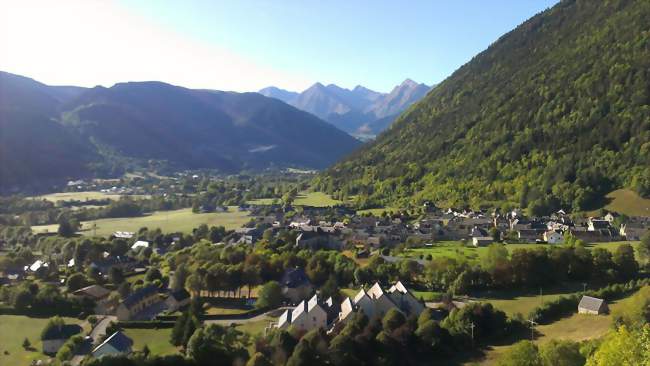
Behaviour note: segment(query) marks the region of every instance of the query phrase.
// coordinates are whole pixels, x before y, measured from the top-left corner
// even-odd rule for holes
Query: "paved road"
[[[114,316],[104,316],[91,331],[90,336],[92,338],[95,345],[99,345],[99,340],[105,335],[107,326],[113,321],[117,321],[117,318]]]

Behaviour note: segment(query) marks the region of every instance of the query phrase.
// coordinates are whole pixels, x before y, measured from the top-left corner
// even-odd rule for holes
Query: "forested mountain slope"
[[[236,173],[243,169],[263,169],[269,167],[294,167],[323,168],[355,149],[360,143],[349,135],[312,115],[277,100],[254,93],[238,93],[188,89],[159,82],[119,83],[110,88],[98,87],[87,89],[68,87],[51,87],[21,76],[4,73],[0,76],[0,174],[0,189],[61,179],[71,179],[93,174],[101,176],[120,169],[120,165],[145,164],[164,164],[176,169],[207,168]]]
[[[617,187],[631,187],[646,197],[650,192],[650,23],[650,1],[615,0],[611,1],[564,1],[530,19],[501,38],[458,70],[407,111],[373,143],[364,147],[327,171],[314,182],[321,189],[345,195],[357,194],[361,205],[370,206],[432,200],[444,205],[485,204],[528,207],[533,212],[540,213],[561,207],[579,210],[595,205],[604,194]]]

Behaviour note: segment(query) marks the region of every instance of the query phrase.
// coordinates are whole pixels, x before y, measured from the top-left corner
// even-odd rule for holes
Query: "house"
[[[607,313],[609,310],[607,305],[604,300],[588,296],[583,296],[581,300],[578,305],[578,313],[583,314],[592,314],[596,315],[603,314]]]
[[[347,298],[343,301],[340,307],[339,322],[344,324],[354,311],[362,311],[368,318],[379,317],[383,317],[389,310],[394,308],[406,315],[418,315],[424,310],[424,306],[399,280],[385,292],[377,282],[368,290],[361,289],[353,299]]]
[[[337,239],[336,235],[318,226],[315,231],[302,231],[296,239],[296,247],[302,248],[317,249],[325,248],[330,249],[340,249],[341,245],[342,245],[341,241]]]
[[[534,242],[540,238],[540,234],[538,230],[536,229],[521,229],[517,231],[518,240],[528,242]]]
[[[50,355],[56,354],[58,351],[68,339],[77,334],[81,333],[82,329],[78,324],[65,324],[61,326],[55,326],[49,327],[41,337],[43,348],[43,353]]]
[[[126,239],[130,239],[134,236],[134,232],[121,231],[117,231],[112,234],[113,238]]]
[[[124,321],[133,319],[137,314],[159,302],[158,289],[155,285],[150,285],[133,293],[121,302],[117,308],[116,312],[117,320]]]
[[[135,250],[139,248],[147,248],[149,247],[149,243],[148,241],[138,240],[131,246],[131,250]]]
[[[563,243],[564,239],[563,235],[558,232],[554,230],[550,230],[545,232],[543,237],[545,241],[550,244],[559,244]]]
[[[610,222],[606,220],[601,220],[597,219],[589,218],[588,223],[588,231],[598,231],[602,229],[609,229],[610,227]]]
[[[130,338],[120,331],[114,333],[92,351],[92,356],[96,358],[100,358],[107,355],[115,356],[120,355],[129,355],[132,351],[133,342]]]
[[[280,283],[283,295],[293,303],[297,303],[302,299],[306,298],[313,293],[314,289],[306,274],[302,268],[295,268],[285,271]]]
[[[492,243],[494,238],[486,236],[482,236],[480,237],[473,237],[472,239],[472,243],[474,247],[486,246]]]
[[[184,289],[181,289],[176,291],[171,292],[169,296],[165,301],[166,306],[169,311],[173,312],[189,304],[191,300],[190,294]]]
[[[629,241],[637,241],[641,239],[646,233],[650,231],[650,227],[645,225],[640,222],[629,222],[621,225],[620,230],[620,235],[624,237]]]
[[[76,290],[71,294],[76,298],[92,300],[95,304],[94,313],[99,314],[106,314],[112,311],[113,308],[117,305],[117,301],[111,301],[110,296],[111,291],[101,286],[97,285],[92,285]]]
[[[318,328],[328,329],[328,320],[333,318],[330,314],[335,313],[332,307],[333,301],[330,297],[327,301],[321,301],[316,293],[308,302],[302,301],[293,309],[286,310],[279,318],[277,328],[284,329],[291,327],[297,330],[305,332]],[[328,311],[331,307],[333,311]]]

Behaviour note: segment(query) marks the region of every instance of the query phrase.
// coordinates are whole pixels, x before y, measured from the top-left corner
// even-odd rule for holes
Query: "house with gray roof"
[[[591,314],[595,315],[604,314],[608,312],[609,310],[607,305],[603,299],[599,299],[594,297],[586,296],[585,294],[582,298],[578,306],[578,313],[583,314]]]
[[[108,355],[116,356],[117,355],[127,355],[132,352],[133,340],[120,331],[114,333],[92,351],[92,357],[99,358]]]

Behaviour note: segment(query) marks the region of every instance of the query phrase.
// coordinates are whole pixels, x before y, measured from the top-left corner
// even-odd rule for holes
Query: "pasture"
[[[334,199],[326,193],[320,192],[310,192],[304,191],[299,193],[293,203],[294,206],[302,206],[325,207],[329,207],[337,205],[343,203],[342,201]],[[281,199],[267,198],[262,198],[248,201],[247,204],[260,205],[268,205],[273,204],[274,200],[277,203],[281,203]]]
[[[636,192],[628,189],[620,189],[611,192],[606,197],[607,203],[603,208],[607,210],[616,212],[631,216],[641,216],[650,217],[650,199],[640,197]]]
[[[152,354],[159,355],[168,355],[178,353],[177,348],[170,343],[171,334],[172,328],[158,329],[152,329],[130,328],[123,331],[128,336],[133,339],[134,343],[133,348],[134,351],[141,351],[146,344]]]
[[[0,315],[0,365],[28,365],[34,360],[50,358],[42,353],[42,343],[40,339],[41,332],[50,318],[33,318],[25,316],[11,315]],[[30,341],[32,349],[27,351],[21,346],[26,337]],[[81,324],[79,320],[72,318],[63,318],[67,324]]]
[[[247,212],[238,211],[235,207],[229,207],[229,211],[222,213],[193,213],[190,208],[168,211],[157,211],[147,215],[139,217],[125,218],[115,218],[101,219],[93,221],[86,221],[82,222],[81,234],[88,236],[98,235],[99,236],[108,236],[117,231],[126,231],[137,232],[140,228],[145,227],[152,229],[159,228],[164,232],[190,232],[195,228],[202,224],[206,224],[209,226],[224,226],[227,230],[237,229],[250,220]],[[58,225],[50,225],[32,226],[32,232],[37,233],[57,232]]]
[[[97,191],[85,191],[81,192],[61,192],[38,196],[31,197],[31,199],[42,200],[46,200],[55,203],[55,204],[60,201],[73,201],[102,200],[107,199],[114,200],[118,200],[123,196],[118,194],[110,194],[104,193]],[[138,195],[130,195],[127,197],[138,198],[145,198],[148,196]]]

